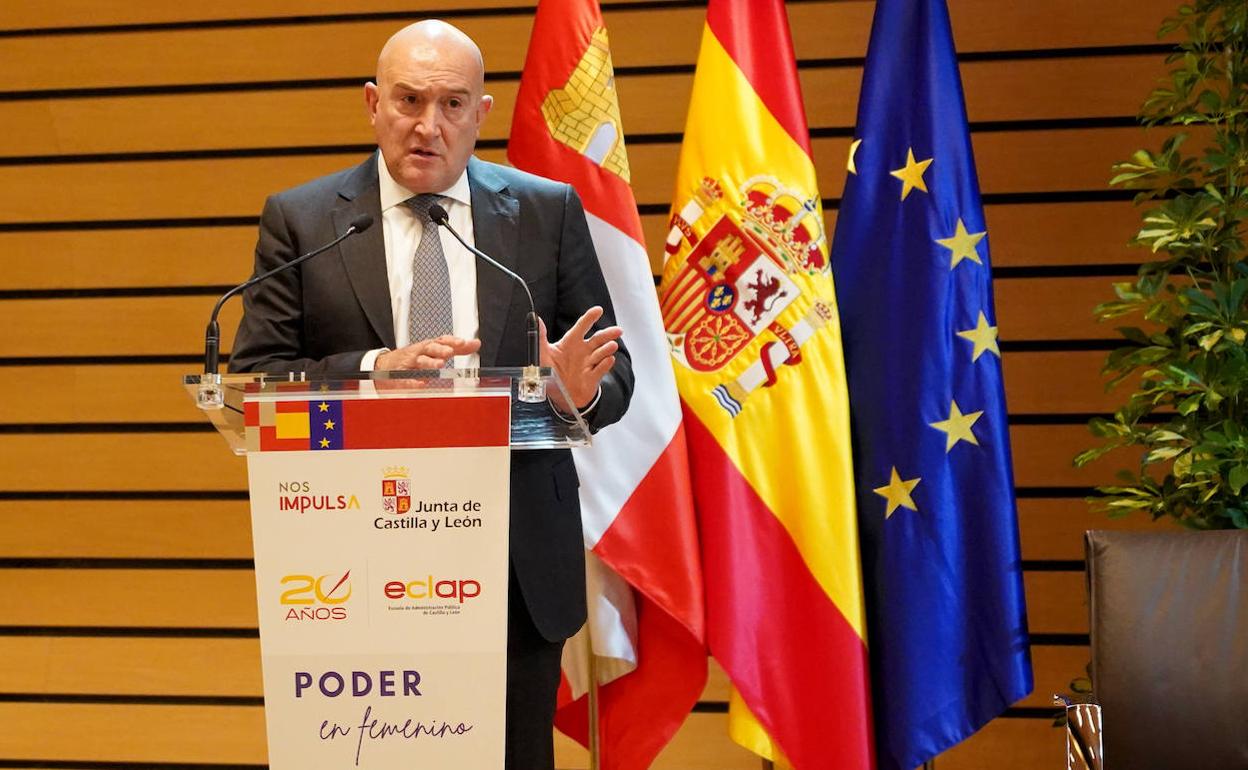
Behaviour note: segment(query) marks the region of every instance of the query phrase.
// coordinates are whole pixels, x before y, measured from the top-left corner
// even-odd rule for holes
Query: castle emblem
[[[387,514],[398,515],[405,514],[411,510],[410,480],[407,467],[399,466],[389,466],[384,469],[382,483],[382,511]]]
[[[541,107],[542,115],[553,138],[628,182],[630,177],[617,98],[614,87],[614,74],[605,27],[598,27],[591,36],[590,44],[563,88],[551,90],[546,96]]]

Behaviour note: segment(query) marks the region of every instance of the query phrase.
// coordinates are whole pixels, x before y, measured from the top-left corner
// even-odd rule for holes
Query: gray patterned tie
[[[433,223],[428,209],[442,198],[433,194],[420,194],[405,201],[422,224],[422,235],[415,252],[408,324],[410,343],[453,333],[452,302],[448,269],[437,226]]]

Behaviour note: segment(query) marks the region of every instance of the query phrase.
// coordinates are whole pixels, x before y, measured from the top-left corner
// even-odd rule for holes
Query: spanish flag
[[[588,226],[634,366],[636,386],[627,415],[595,436],[592,447],[573,450],[578,472],[587,563],[588,624],[564,649],[565,686],[562,690],[555,724],[567,734],[588,745],[590,729],[598,729],[602,770],[645,770],[678,730],[704,688],[707,672],[703,633],[704,611],[696,527],[680,401],[667,357],[666,342],[631,179],[607,31],[596,0],[540,0],[513,117],[507,158],[518,168],[573,185],[583,201]],[[587,694],[592,675],[599,684],[599,724],[589,725]]]
[[[866,643],[845,373],[836,300],[828,259],[828,243],[783,0],[709,0],[678,172],[660,292],[660,304],[683,406],[702,549],[709,649],[733,682],[729,726],[733,739],[756,753],[799,768],[868,768],[873,766]]]

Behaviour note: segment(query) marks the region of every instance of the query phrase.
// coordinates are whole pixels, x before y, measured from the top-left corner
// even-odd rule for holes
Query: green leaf
[[[1155,463],[1174,458],[1186,450],[1181,447],[1159,447],[1149,452],[1144,459],[1144,463]]]
[[[1147,436],[1148,441],[1156,443],[1161,443],[1173,441],[1187,441],[1187,437],[1174,431],[1162,429],[1154,431]]]
[[[1199,339],[1198,344],[1202,349],[1207,351],[1212,349],[1223,337],[1223,330],[1217,330],[1209,334],[1203,336]]]
[[[1203,398],[1203,394],[1197,394],[1184,399],[1179,403],[1176,409],[1181,415],[1187,416],[1194,412],[1198,409]]]
[[[1246,484],[1248,484],[1248,466],[1240,465],[1233,466],[1228,475],[1228,482],[1233,493],[1238,496]]]

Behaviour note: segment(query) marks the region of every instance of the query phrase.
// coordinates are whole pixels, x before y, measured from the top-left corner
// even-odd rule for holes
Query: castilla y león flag
[[[684,411],[702,550],[709,648],[733,683],[728,730],[735,741],[765,757],[784,757],[796,768],[868,768],[873,766],[864,614],[851,462],[849,418],[839,322],[828,258],[828,244],[783,0],[709,0],[672,207],[659,300]]]
[[[539,4],[513,118],[507,157],[516,167],[573,185],[583,200],[590,231],[633,365],[637,383],[626,417],[595,435],[593,447],[576,451],[588,561],[589,621],[600,691],[601,766],[606,770],[646,769],[678,729],[699,697],[706,680],[703,595],[684,430],[638,212],[632,190],[606,29],[596,0],[542,0]],[[587,738],[588,653],[582,635],[565,645],[564,669],[566,684],[555,723],[584,744]]]

